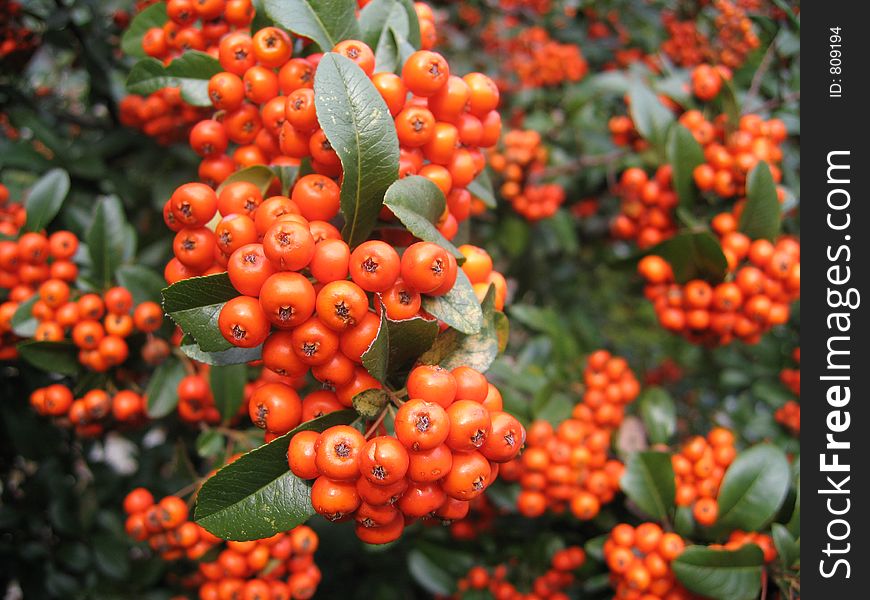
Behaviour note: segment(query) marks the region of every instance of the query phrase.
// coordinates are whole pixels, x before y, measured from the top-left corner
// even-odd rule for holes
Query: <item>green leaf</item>
[[[776,186],[767,163],[760,161],[748,174],[746,187],[747,199],[739,221],[739,230],[751,239],[766,239],[772,241],[779,235],[781,220],[781,209],[777,194]]]
[[[399,147],[395,126],[384,100],[364,72],[350,59],[334,53],[327,53],[322,57],[315,74],[314,90],[316,112],[324,133],[341,160],[343,171],[341,191],[341,211],[345,220],[342,235],[350,246],[354,247],[367,239],[377,220],[385,192],[398,176]]]
[[[243,181],[251,183],[257,186],[261,193],[265,195],[276,175],[272,168],[264,165],[253,165],[235,172],[225,179],[217,189],[218,194],[229,184],[234,182]]]
[[[659,387],[653,386],[645,389],[639,401],[640,412],[651,443],[656,444],[666,444],[674,434],[676,427],[676,410],[673,400],[668,392]]]
[[[115,272],[117,283],[130,291],[136,305],[146,301],[160,302],[161,296],[161,291],[165,286],[165,280],[153,270],[142,265],[122,265]]]
[[[432,559],[419,549],[415,548],[409,552],[407,560],[408,571],[418,584],[431,594],[437,595],[448,596],[454,591],[455,583],[454,577],[438,562]]]
[[[99,199],[94,214],[93,219],[85,237],[88,252],[91,262],[91,279],[99,286],[104,289],[112,286],[115,279],[115,271],[123,260],[127,235],[126,229],[127,223],[123,206],[117,196],[106,196]]]
[[[11,322],[12,330],[15,335],[24,338],[30,338],[34,336],[38,325],[38,321],[32,314],[33,305],[39,300],[39,294],[33,294],[29,299],[19,304],[19,305],[12,317]]]
[[[689,590],[705,597],[721,600],[754,600],[760,592],[763,555],[759,547],[754,544],[747,544],[736,550],[716,550],[701,546],[689,546],[671,564],[677,579]]]
[[[186,374],[183,364],[176,357],[169,357],[156,369],[149,382],[145,393],[147,406],[146,411],[150,418],[162,418],[174,411],[178,401],[177,387]]]
[[[301,165],[294,166],[286,165],[276,166],[269,167],[278,178],[281,183],[282,195],[289,196],[291,190],[294,184],[301,175],[302,168]]]
[[[180,349],[187,356],[192,359],[205,364],[217,366],[239,364],[259,360],[262,356],[262,345],[252,348],[243,348],[233,346],[226,350],[211,352],[204,352],[190,335],[185,335],[181,343]]]
[[[471,193],[473,197],[477,198],[483,202],[488,208],[495,208],[497,203],[493,186],[489,173],[488,168],[484,168],[484,170],[466,187],[467,191]]]
[[[727,261],[722,250],[721,246],[714,236],[708,232],[686,232],[677,235],[651,248],[647,253],[660,256],[670,263],[676,282],[681,283],[698,278],[707,280],[713,283],[717,283],[722,281],[727,271]]]
[[[346,410],[331,413],[305,423],[288,433],[242,456],[237,460],[221,469],[203,485],[197,497],[195,521],[212,533],[224,539],[244,541],[261,539],[292,528],[304,522],[315,513],[310,500],[310,487],[289,471],[286,455],[292,435],[304,430],[322,431],[331,426],[350,423],[357,415],[352,411]]]
[[[738,128],[741,111],[740,105],[736,97],[734,86],[731,81],[726,79],[722,83],[722,88],[718,97],[721,103],[722,109],[722,113],[727,116],[726,124],[726,133],[729,133]]]
[[[208,429],[203,431],[197,436],[196,443],[196,450],[199,455],[206,458],[219,455],[224,449],[226,445],[226,439],[221,433],[213,429]]]
[[[436,297],[423,295],[423,308],[431,314],[459,332],[469,335],[476,334],[481,330],[483,323],[483,316],[480,304],[467,277],[463,270],[459,269],[454,287],[445,295]]]
[[[670,453],[648,451],[635,453],[630,456],[620,483],[623,490],[626,494],[643,512],[659,521],[667,521],[675,506],[675,476],[671,462],[671,457]]]
[[[778,554],[778,558],[786,568],[790,568],[796,564],[800,558],[800,544],[799,539],[795,539],[786,527],[778,523],[772,524],[772,537]]]
[[[629,89],[629,96],[630,102],[629,111],[635,126],[641,136],[657,148],[664,149],[668,130],[674,120],[674,115],[659,99],[649,87],[639,80],[630,82]]]
[[[70,181],[68,173],[62,169],[56,168],[49,171],[33,184],[28,193],[24,204],[26,211],[26,222],[24,226],[24,231],[39,231],[45,228],[58,213],[69,191]]]
[[[297,35],[313,40],[323,52],[329,52],[338,42],[348,39],[360,39],[360,32],[355,13],[357,4],[354,0],[264,0],[265,11],[274,22]]]
[[[454,329],[447,329],[437,337],[429,350],[419,358],[421,363],[428,364],[438,364],[449,370],[465,365],[482,372],[487,370],[498,355],[502,336],[506,337],[507,318],[502,313],[495,310],[495,289],[491,285],[481,306],[482,322],[479,332],[472,334],[464,334]]]
[[[130,570],[130,563],[128,555],[128,547],[125,542],[108,533],[102,533],[94,536],[90,543],[93,547],[95,563],[99,570],[112,579],[123,580],[129,576]]]
[[[396,321],[389,319],[384,311],[381,317],[381,322],[377,336],[362,357],[363,364],[371,375],[382,382],[391,374],[414,361],[432,345],[438,334],[438,326],[437,321],[418,317]]]
[[[164,67],[163,62],[150,57],[141,60],[134,65],[126,81],[127,92],[146,96],[162,88],[171,87],[180,88],[182,97],[188,103],[195,106],[212,106],[208,94],[208,82],[211,77],[223,71],[218,60],[203,52],[189,50]]]
[[[727,528],[737,528],[747,531],[758,531],[775,516],[786,496],[789,488],[790,476],[788,461],[783,451],[770,444],[760,444],[740,453],[727,470],[723,479],[718,496],[719,513],[717,525]]]
[[[697,194],[697,189],[694,182],[693,172],[696,167],[705,162],[703,150],[689,130],[679,123],[674,123],[670,130],[667,145],[667,158],[672,167],[672,180],[674,189],[679,199],[679,206],[689,208],[694,204]]]
[[[376,59],[376,72],[394,72],[399,65],[399,40],[403,40],[419,49],[420,40],[419,22],[412,3],[408,0],[372,0],[360,11],[359,20],[361,39],[373,49]]]
[[[158,2],[146,8],[135,16],[121,38],[121,48],[124,54],[131,56],[142,58],[147,56],[142,47],[142,41],[148,29],[156,27],[162,27],[168,20],[165,2]]]
[[[435,225],[444,210],[446,203],[443,193],[430,179],[417,175],[412,175],[396,181],[388,188],[384,196],[384,205],[388,207],[404,226],[417,238],[435,243],[451,252],[457,259],[464,260],[462,253],[440,233]]]
[[[794,538],[799,539],[800,537],[800,512],[801,514],[800,506],[801,502],[800,481],[800,476],[798,472],[795,483],[796,494],[794,508],[791,516],[786,526]]]
[[[210,368],[209,373],[210,386],[215,404],[225,423],[237,415],[244,398],[244,387],[247,381],[247,368],[245,364],[236,364],[223,366],[214,366]]]
[[[20,358],[43,371],[51,373],[58,373],[68,375],[77,375],[82,369],[77,357],[77,349],[71,341],[59,341],[55,342],[45,341],[30,341],[20,342],[17,347]]]
[[[231,284],[227,272],[207,276],[195,277],[180,281],[166,288],[162,292],[164,310],[178,326],[198,344],[201,351],[208,352],[217,352],[231,349],[233,347],[221,334],[218,327],[218,318],[224,303],[240,295]]]

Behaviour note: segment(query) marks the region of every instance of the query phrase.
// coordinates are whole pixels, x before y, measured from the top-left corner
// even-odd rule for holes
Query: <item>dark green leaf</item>
[[[798,539],[795,539],[786,527],[778,523],[772,524],[772,536],[777,552],[779,559],[786,568],[791,568],[800,558],[800,543]]]
[[[218,327],[218,318],[223,305],[229,300],[239,295],[230,282],[229,277],[225,272],[207,276],[190,278],[178,282],[163,290],[163,308],[175,323],[198,344],[201,351],[208,352],[218,352],[231,349],[233,347],[221,334]]]
[[[746,186],[747,200],[739,219],[739,230],[751,239],[766,239],[772,241],[779,235],[781,220],[781,209],[777,194],[776,186],[767,163],[761,161],[748,173]]]
[[[34,366],[46,372],[70,375],[75,375],[79,373],[81,366],[77,357],[77,349],[73,343],[68,341],[59,341],[55,342],[45,341],[26,341],[18,344],[17,348],[20,358]]]
[[[185,335],[182,341],[180,348],[183,353],[190,358],[199,362],[210,365],[230,365],[249,362],[259,360],[262,356],[262,346],[258,346],[254,348],[243,348],[233,346],[226,350],[211,352],[205,352],[201,350],[199,346],[189,335]]]
[[[423,308],[431,314],[459,332],[470,335],[477,333],[481,330],[483,323],[483,316],[480,304],[474,292],[472,285],[463,271],[459,269],[454,287],[446,294],[442,296],[423,296]]]
[[[329,52],[338,42],[348,39],[360,39],[360,33],[355,14],[357,3],[353,0],[264,0],[265,11],[275,23],[298,35],[313,40],[323,52]]]
[[[464,334],[454,329],[447,329],[437,337],[429,350],[420,357],[420,362],[427,364],[438,364],[450,370],[462,365],[468,366],[484,373],[488,369],[499,353],[500,336],[506,336],[507,320],[502,313],[495,310],[495,289],[491,285],[481,306],[482,322],[479,332],[472,334]]]
[[[122,36],[121,41],[121,48],[124,54],[131,56],[142,58],[147,56],[142,47],[142,41],[144,36],[148,29],[156,27],[161,28],[168,20],[165,2],[157,2],[138,13],[132,20],[129,26]]]
[[[238,170],[224,180],[216,191],[219,193],[229,184],[234,182],[243,181],[251,183],[257,186],[261,193],[265,195],[276,175],[272,168],[264,165],[254,165]]]
[[[95,535],[91,542],[94,552],[95,563],[99,570],[109,577],[118,580],[122,580],[129,576],[130,570],[130,564],[128,556],[128,549],[127,544],[112,535],[103,533]]]
[[[444,568],[441,564],[432,559],[419,549],[414,548],[408,555],[408,570],[418,584],[431,594],[448,596],[453,592],[455,585],[455,580]]]
[[[189,50],[164,67],[162,62],[153,58],[145,58],[136,63],[131,70],[126,82],[127,92],[146,96],[160,89],[171,87],[180,88],[182,97],[186,102],[195,106],[211,106],[208,94],[208,81],[214,75],[223,71],[218,60],[203,52]]]
[[[727,470],[721,485],[718,497],[719,513],[717,525],[728,528],[737,528],[747,531],[758,531],[774,517],[785,498],[789,488],[790,476],[788,461],[782,450],[770,444],[760,444],[740,453]]]
[[[327,53],[322,57],[315,74],[315,104],[319,121],[327,138],[341,160],[343,171],[341,191],[341,211],[345,221],[342,233],[345,240],[352,248],[366,240],[376,222],[387,188],[397,179],[399,151],[395,126],[384,100],[366,75],[353,61],[335,53]]]
[[[466,188],[474,197],[480,200],[489,208],[496,208],[496,200],[494,191],[488,169],[486,167]]]
[[[69,191],[70,185],[69,175],[65,170],[56,168],[45,173],[30,189],[24,203],[26,211],[26,222],[23,229],[27,231],[39,231],[45,228],[58,213]]]
[[[734,551],[709,549],[703,546],[690,546],[672,562],[672,567],[677,578],[687,589],[700,595],[718,600],[751,600],[757,597],[760,591],[763,555],[759,547],[750,543]]]
[[[29,299],[19,304],[11,320],[12,329],[14,334],[23,338],[29,338],[34,336],[38,325],[38,321],[32,314],[33,305],[39,300],[39,294],[33,294]]]
[[[281,183],[282,195],[289,196],[291,190],[294,184],[301,175],[301,166],[280,165],[280,166],[277,165],[270,168],[278,178]]]
[[[219,455],[225,448],[226,444],[226,440],[222,434],[216,430],[212,429],[203,430],[197,437],[196,442],[196,449],[198,454],[203,457],[213,457]]]
[[[798,472],[795,483],[796,494],[794,508],[790,519],[786,526],[794,538],[799,539],[801,534],[800,521],[800,514],[801,512],[800,507],[801,503],[800,480],[800,476]]]
[[[628,497],[646,514],[660,521],[667,521],[672,513],[675,505],[675,476],[671,462],[671,457],[669,453],[651,452],[638,452],[631,455],[626,466],[626,470],[621,479],[621,487]]]
[[[392,373],[414,361],[430,347],[435,340],[438,333],[437,321],[418,317],[398,321],[390,320],[384,311],[381,317],[381,322],[377,336],[362,357],[363,364],[371,375],[382,382]]]
[[[458,249],[439,232],[435,224],[443,213],[446,203],[443,193],[433,182],[423,176],[413,175],[395,181],[387,190],[384,197],[384,203],[411,233],[419,239],[436,243],[451,252],[457,259],[464,260],[464,257]]]
[[[361,357],[363,365],[372,377],[382,382],[386,380],[388,374],[389,364],[389,347],[390,343],[386,312],[383,311],[380,318],[379,328],[376,336],[367,349]]]
[[[161,291],[165,286],[165,280],[153,270],[141,265],[122,265],[115,272],[117,283],[130,291],[136,305],[146,301],[160,302],[161,298]]]
[[[170,357],[155,370],[145,391],[146,401],[146,412],[150,418],[161,418],[171,413],[176,407],[178,400],[177,387],[186,374],[183,364],[176,357]]]
[[[215,404],[224,422],[228,421],[238,414],[244,398],[244,387],[247,381],[247,368],[245,364],[235,364],[223,366],[212,366],[209,371],[210,385]]]
[[[681,283],[698,278],[707,280],[713,283],[718,283],[722,281],[727,270],[727,260],[718,241],[709,232],[685,232],[677,235],[651,248],[647,253],[660,256],[670,263],[676,282]]]
[[[372,0],[360,11],[359,24],[363,41],[371,47],[375,53],[376,61],[376,72],[394,72],[399,64],[400,57],[399,53],[398,40],[407,40],[412,46],[419,47],[420,40],[419,25],[416,13],[410,1],[390,0]]]
[[[674,120],[674,115],[669,109],[665,107],[653,91],[641,81],[635,80],[629,86],[629,97],[630,101],[629,110],[636,129],[642,137],[658,148],[664,149],[668,129]]]
[[[256,540],[289,530],[304,522],[314,514],[310,499],[310,487],[289,471],[286,454],[292,436],[303,430],[322,431],[331,426],[350,423],[357,415],[352,411],[337,411],[305,423],[290,432],[246,454],[220,470],[203,485],[197,497],[195,520],[213,534],[228,540]]]
[[[720,92],[719,97],[722,107],[722,113],[727,116],[726,125],[727,132],[734,131],[738,127],[741,114],[740,104],[737,100],[734,87],[730,80],[723,80],[722,88]]]
[[[127,236],[125,230],[127,223],[123,206],[117,196],[107,196],[101,198],[97,203],[92,222],[86,234],[85,239],[89,256],[91,261],[91,278],[100,288],[104,289],[112,286],[115,279],[115,271],[123,260]]]
[[[689,208],[694,204],[697,193],[693,175],[695,168],[705,162],[704,153],[700,145],[689,130],[679,123],[674,123],[670,130],[667,146],[667,158],[672,167],[672,180],[674,189],[679,199],[679,206]]]
[[[676,429],[676,410],[673,400],[668,392],[661,388],[653,386],[645,389],[639,401],[641,415],[651,443],[656,444],[667,444]]]

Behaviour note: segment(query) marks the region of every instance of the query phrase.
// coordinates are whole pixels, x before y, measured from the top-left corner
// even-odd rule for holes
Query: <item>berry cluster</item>
[[[199,179],[216,185],[237,168],[257,164],[293,164],[309,156],[314,172],[333,179],[341,174],[341,162],[319,125],[313,94],[314,73],[321,54],[292,59],[289,35],[276,28],[265,28],[252,36],[237,31],[222,40],[219,60],[225,71],[213,76],[208,83],[209,97],[222,118],[203,120],[192,129],[189,143],[202,158]],[[466,186],[483,170],[486,161],[480,149],[496,144],[502,127],[498,112],[499,92],[494,82],[481,73],[470,73],[462,77],[451,75],[448,63],[440,54],[425,49],[414,53],[405,61],[401,76],[386,72],[374,73],[375,59],[372,50],[361,41],[345,40],[331,50],[354,60],[371,79],[394,119],[400,145],[400,177],[416,173],[433,181],[447,196],[450,224],[441,225],[449,239],[455,232],[456,224],[467,218],[471,195],[463,194]]]
[[[780,144],[787,138],[787,129],[780,119],[763,120],[759,115],[748,114],[741,117],[736,130],[729,133],[726,126],[727,118],[722,114],[712,122],[707,120],[700,111],[690,110],[680,116],[679,122],[690,130],[704,150],[705,162],[694,169],[693,175],[695,183],[702,192],[712,192],[724,199],[745,195],[746,175],[761,161],[767,162],[775,182],[781,181],[781,173],[778,165],[782,159]]]
[[[215,405],[211,388],[207,376],[207,365],[202,365],[198,373],[187,375],[179,381],[176,390],[178,399],[177,408],[178,416],[182,421],[194,424],[203,423],[215,425],[221,422],[221,416]]]
[[[674,235],[678,229],[674,216],[674,210],[678,203],[678,198],[672,187],[672,167],[666,163],[658,168],[655,174],[651,179],[642,168],[632,167],[622,173],[616,192],[621,198],[620,212],[611,223],[611,231],[615,238],[626,240],[634,240],[640,248],[649,248]]]
[[[657,523],[647,522],[634,527],[625,523],[614,526],[603,548],[605,559],[610,572],[611,585],[615,588],[615,598],[642,598],[646,600],[689,600],[695,597],[678,583],[671,567],[671,562],[679,556],[685,548],[685,541],[676,533],[664,532]]]
[[[511,480],[518,480],[522,489],[517,500],[518,510],[527,517],[538,517],[548,510],[559,514],[568,508],[577,519],[586,520],[594,518],[599,512],[602,505],[612,501],[619,488],[619,481],[625,466],[618,460],[608,458],[611,434],[622,423],[625,406],[636,398],[640,390],[639,384],[623,358],[611,356],[608,351],[600,350],[589,355],[584,376],[586,389],[582,402],[574,407],[571,418],[564,421],[555,428],[548,422],[539,420],[530,425],[527,447],[520,459],[504,469],[504,478]]]
[[[0,289],[9,289],[9,300],[15,302],[23,302],[32,296],[39,285],[51,279],[69,283],[74,282],[78,275],[78,269],[72,259],[78,247],[79,239],[70,231],[57,231],[49,235],[44,232],[27,232],[22,234],[15,240],[6,239],[0,240]],[[18,235],[18,229],[26,219],[26,214],[23,208],[10,207],[4,211],[3,217],[10,216],[9,220],[0,217],[0,221],[10,229],[14,226],[16,230],[9,237]]]
[[[578,45],[558,42],[552,39],[545,28],[536,26],[523,29],[517,36],[503,42],[506,59],[505,64],[505,73],[509,74],[510,81],[518,81],[519,87],[528,89],[555,86],[570,82],[577,82],[583,79],[588,72],[588,64]]]
[[[140,130],[147,135],[156,139],[160,144],[167,145],[187,139],[192,126],[207,116],[203,109],[192,106],[183,101],[179,88],[163,88],[146,97],[135,95],[128,95],[119,102],[119,118],[123,125]]]
[[[699,279],[692,280],[683,285],[674,283],[670,264],[658,255],[648,255],[639,261],[638,270],[647,282],[644,294],[653,302],[660,323],[664,328],[682,335],[693,342],[711,345],[726,345],[736,338],[748,343],[757,343],[763,334],[772,327],[786,323],[790,315],[790,303],[800,296],[800,243],[789,236],[781,236],[775,244],[763,239],[752,241],[737,230],[738,219],[733,213],[722,213],[713,219],[714,230],[719,234],[724,254],[728,262],[728,279],[715,285]],[[741,202],[734,208],[737,216],[742,208]]]
[[[798,365],[793,368],[785,368],[780,371],[780,381],[794,394],[799,397],[800,395],[800,348],[798,346],[792,351],[791,356],[792,360]]]
[[[774,412],[774,416],[775,420],[786,428],[795,436],[799,436],[800,432],[800,403],[795,400],[788,400]],[[794,368],[784,368],[780,373],[780,381],[794,394],[800,398],[800,348],[798,347],[792,351],[791,358],[798,366]]]
[[[56,279],[50,279],[38,287],[39,300],[33,304],[32,313],[39,323],[33,339],[44,341],[62,341],[67,334],[78,349],[78,359],[81,364],[94,371],[104,372],[125,362],[129,356],[129,348],[126,339],[135,331],[150,334],[159,329],[163,321],[163,310],[156,302],[146,301],[133,308],[133,297],[128,289],[121,287],[110,288],[101,296],[94,293],[81,294],[76,300],[71,299],[71,291],[66,282]]]
[[[213,561],[204,560],[206,554],[225,543],[188,518],[187,502],[176,496],[167,496],[156,503],[152,493],[144,488],[136,488],[126,496],[123,506],[128,516],[125,526],[127,534],[137,542],[147,542],[151,549],[166,561],[188,560],[199,561],[197,571],[183,581],[188,585],[198,588],[198,597],[202,600],[219,600],[223,598],[242,598],[260,600],[306,600],[313,596],[321,577],[313,558],[319,542],[316,532],[304,525],[262,540],[242,542],[227,541]]]
[[[664,11],[662,20],[669,37],[661,45],[662,51],[675,63],[682,66],[694,66],[704,62],[720,64],[731,69],[739,68],[743,63],[750,52],[758,48],[761,42],[753,30],[752,23],[743,7],[736,5],[728,0],[714,0],[713,7],[716,13],[712,25],[712,30],[716,32],[716,37],[712,40],[699,31],[695,19],[679,20],[673,12]]]
[[[131,390],[122,390],[111,395],[104,390],[94,389],[87,392],[80,398],[75,399],[71,389],[62,384],[53,384],[46,387],[37,389],[30,394],[30,403],[40,415],[54,417],[62,424],[68,424],[75,428],[76,435],[83,437],[99,437],[111,422],[128,426],[138,426],[146,420],[146,401],[145,397]]]
[[[332,521],[354,518],[358,537],[366,543],[384,543],[397,539],[408,522],[431,516],[447,521],[461,519],[468,513],[470,501],[480,496],[496,478],[501,464],[514,458],[524,443],[526,431],[516,418],[503,411],[500,393],[481,373],[465,366],[449,371],[437,366],[421,365],[412,370],[407,381],[408,401],[395,401],[399,406],[394,419],[394,436],[384,432],[368,439],[355,428],[342,425],[332,427],[322,432],[303,431],[294,435],[289,445],[288,460],[291,471],[300,478],[314,481],[311,491],[312,504],[317,512]],[[379,433],[374,426],[368,435]]]
[[[692,506],[693,514],[699,524],[709,526],[716,522],[718,515],[718,504],[716,499],[726,470],[736,456],[736,450],[734,446],[734,436],[731,431],[723,428],[715,428],[709,432],[707,436],[694,436],[684,444],[679,453],[672,454],[672,464],[676,478],[676,505],[681,506]]]
[[[501,196],[511,203],[515,211],[530,221],[535,221],[552,216],[565,200],[565,190],[558,184],[539,184],[534,182],[536,177],[544,170],[548,161],[548,151],[541,143],[541,137],[537,131],[512,129],[503,136],[503,148],[490,154],[489,159],[490,165],[504,180],[500,188]]]
[[[579,546],[569,546],[554,553],[547,571],[535,577],[531,583],[531,590],[527,593],[520,592],[515,584],[510,581],[512,577],[507,564],[502,564],[490,569],[480,566],[475,566],[470,569],[467,575],[458,582],[458,593],[452,597],[456,600],[461,600],[468,591],[488,590],[493,598],[507,598],[521,600],[567,600],[570,596],[564,591],[577,581],[574,572],[582,567],[586,560],[585,551]]]
[[[627,115],[617,115],[610,118],[608,122],[608,128],[614,145],[622,147],[629,147],[637,152],[642,152],[649,148],[649,142],[643,138],[637,130],[631,117]]]

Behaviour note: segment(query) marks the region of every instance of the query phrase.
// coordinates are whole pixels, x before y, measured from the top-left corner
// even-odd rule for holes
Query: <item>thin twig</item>
[[[775,55],[776,43],[775,38],[768,47],[760,63],[758,68],[754,74],[748,91],[746,95],[747,100],[754,99],[757,95],[764,77],[771,66]]]
[[[387,413],[387,407],[384,407],[377,418],[364,434],[365,439],[369,439],[370,437],[377,429],[382,423]]]
[[[584,155],[573,161],[547,168],[533,175],[530,179],[534,182],[556,176],[575,172],[578,168],[607,165],[611,165],[621,158],[625,156],[626,152],[622,149],[618,149],[601,155]]]

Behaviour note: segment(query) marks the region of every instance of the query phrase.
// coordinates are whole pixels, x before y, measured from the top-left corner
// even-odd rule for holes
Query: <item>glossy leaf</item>
[[[249,362],[259,360],[262,355],[262,345],[252,348],[231,347],[223,351],[206,352],[202,351],[198,344],[189,335],[185,335],[181,342],[180,349],[185,355],[194,360],[210,365],[230,365]]]
[[[672,185],[678,197],[680,206],[688,208],[694,204],[697,195],[697,191],[693,175],[695,168],[705,162],[704,153],[700,145],[689,130],[679,123],[674,123],[669,132],[667,144],[667,155],[668,161],[672,167]]]
[[[476,334],[481,330],[483,323],[483,316],[480,304],[470,282],[464,272],[459,268],[454,287],[445,295],[436,297],[423,295],[423,307],[426,311],[461,333],[469,335]]]
[[[620,483],[621,487],[626,494],[643,512],[657,520],[667,521],[675,508],[675,477],[669,453],[648,451],[635,453],[630,456]]]
[[[451,252],[457,259],[464,260],[462,253],[439,232],[435,224],[443,213],[446,205],[446,201],[442,192],[433,182],[426,178],[418,175],[413,175],[395,181],[388,189],[384,197],[384,203],[407,229],[417,238],[435,243]]]
[[[68,375],[76,375],[82,369],[77,357],[77,349],[71,341],[58,341],[54,342],[29,340],[18,344],[17,348],[20,358],[43,371],[51,373],[58,373]]]
[[[629,110],[634,124],[640,135],[654,146],[663,149],[665,145],[668,128],[674,121],[674,114],[665,107],[653,91],[646,85],[640,81],[635,80],[629,84]]]
[[[214,75],[223,71],[218,60],[203,52],[188,50],[165,67],[161,61],[150,57],[141,60],[134,65],[126,81],[127,92],[146,96],[163,88],[170,87],[180,88],[183,99],[189,104],[196,106],[212,106],[208,94],[208,81]]]
[[[727,260],[719,243],[713,235],[707,232],[685,232],[677,235],[651,248],[647,253],[660,256],[670,263],[676,282],[681,283],[698,278],[707,280],[714,284],[722,281],[727,270]]]
[[[748,544],[734,551],[712,549],[702,546],[689,546],[671,564],[677,579],[689,590],[705,597],[721,600],[751,600],[757,597],[760,591],[763,556],[759,547],[754,544]]]
[[[97,285],[104,289],[112,286],[115,279],[115,271],[124,258],[127,235],[127,223],[123,206],[117,196],[105,196],[98,201],[90,227],[86,233],[85,240],[90,258],[91,278]]]
[[[186,374],[182,362],[174,357],[168,357],[155,371],[151,377],[145,392],[146,400],[146,412],[150,418],[160,418],[166,416],[176,409],[178,398],[177,386]]]
[[[68,173],[64,169],[55,168],[46,173],[34,183],[28,192],[24,204],[26,211],[26,222],[23,228],[26,231],[39,231],[45,228],[56,216],[69,192],[70,180]]]
[[[218,326],[218,318],[223,305],[229,300],[239,295],[230,282],[226,272],[212,275],[192,278],[180,281],[164,289],[162,293],[164,310],[178,326],[198,344],[201,351],[208,352],[217,352],[231,349],[232,345],[221,335]]]
[[[322,431],[331,426],[350,423],[357,415],[352,411],[337,411],[305,423],[290,432],[248,453],[221,469],[203,485],[197,497],[195,521],[213,534],[228,540],[257,540],[288,530],[304,522],[315,513],[310,500],[310,489],[307,483],[289,472],[286,455],[292,435],[303,430]]]
[[[115,271],[117,283],[130,291],[133,297],[135,306],[146,301],[161,302],[161,291],[165,286],[165,280],[153,270],[142,265],[123,265]]]
[[[661,388],[654,386],[645,389],[639,400],[640,411],[650,442],[654,444],[666,444],[674,434],[676,427],[676,411],[674,402],[669,393]]]
[[[235,172],[225,179],[217,189],[218,194],[229,184],[234,182],[243,181],[251,183],[257,186],[261,193],[265,195],[276,175],[272,168],[264,165],[253,165],[239,170]]]
[[[718,527],[737,528],[747,531],[758,531],[775,516],[788,492],[790,477],[788,461],[783,451],[775,446],[768,444],[760,444],[740,453],[726,471],[718,495],[719,514],[717,522]]]
[[[362,357],[363,364],[371,375],[380,381],[385,382],[387,377],[402,367],[407,365],[415,360],[431,347],[438,334],[438,326],[437,321],[418,317],[396,321],[389,319],[384,311],[381,317],[381,321],[377,336]]]
[[[39,294],[34,294],[27,300],[19,304],[19,305],[12,317],[11,322],[12,330],[15,335],[24,338],[29,338],[34,336],[38,325],[38,321],[32,314],[33,305],[39,300]]]
[[[162,27],[168,20],[166,7],[166,3],[161,1],[153,4],[135,15],[121,38],[121,49],[125,55],[143,58],[147,56],[142,46],[142,41],[148,29]]]
[[[209,380],[215,405],[225,423],[237,415],[244,399],[244,387],[247,381],[247,368],[245,364],[234,364],[221,366],[212,366],[209,371]]]
[[[313,40],[323,52],[328,52],[339,42],[346,39],[360,39],[360,32],[355,13],[357,5],[354,0],[264,0],[263,4],[266,12],[276,24],[298,35]]]
[[[496,198],[492,182],[487,168],[484,169],[466,188],[474,197],[480,200],[489,208],[496,208]]]
[[[341,160],[343,171],[341,191],[341,212],[345,220],[342,235],[350,246],[354,247],[367,239],[377,220],[385,192],[398,176],[398,140],[394,123],[383,99],[364,72],[351,60],[335,53],[327,53],[321,60],[315,74],[315,104],[319,121],[324,133]]]
[[[779,235],[781,220],[781,208],[778,198],[776,186],[767,163],[761,161],[748,173],[746,188],[747,199],[740,217],[738,229],[751,239],[766,239],[772,241]]]

